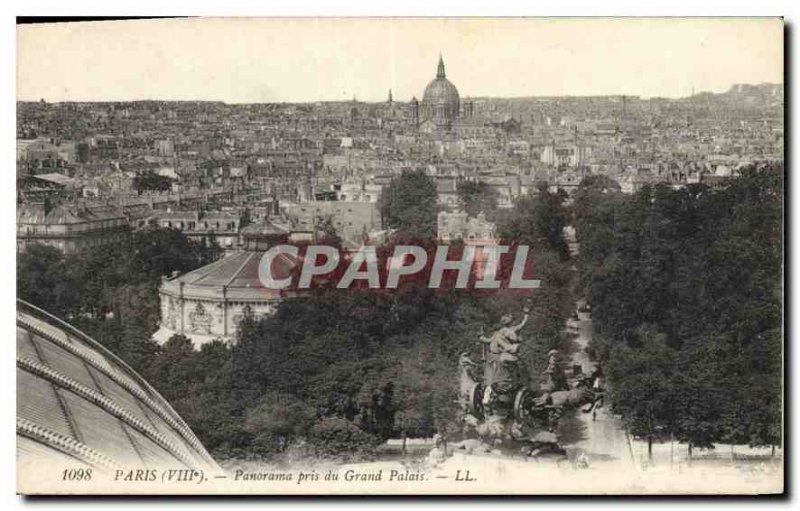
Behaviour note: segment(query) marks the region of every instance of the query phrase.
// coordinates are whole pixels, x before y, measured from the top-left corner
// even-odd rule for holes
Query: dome
[[[162,396],[126,364],[98,343],[70,325],[23,301],[17,301],[17,460],[21,485],[36,483],[38,473],[54,473],[54,466],[67,468],[90,467],[102,471],[110,471],[124,467],[153,468],[169,467],[211,471],[219,470],[196,436]]]
[[[232,300],[251,300],[255,302],[277,300],[283,297],[287,294],[279,290],[265,288],[259,277],[259,266],[266,250],[251,251],[241,250],[232,253],[214,262],[176,277],[163,283],[162,290],[173,290],[177,293],[182,287],[182,296],[206,300],[222,297],[223,287],[226,297]],[[296,260],[282,252],[273,261],[273,274],[280,278],[290,276],[296,264]]]
[[[458,90],[446,77],[439,78],[437,77],[426,86],[423,97],[423,103],[433,105],[437,105],[441,104],[448,105],[452,105],[458,108],[460,101]]]
[[[445,67],[442,57],[440,56],[436,78],[428,84],[423,94],[422,107],[422,118],[431,120],[436,124],[440,126],[450,125],[459,115],[460,105],[460,97],[457,88],[446,78]]]

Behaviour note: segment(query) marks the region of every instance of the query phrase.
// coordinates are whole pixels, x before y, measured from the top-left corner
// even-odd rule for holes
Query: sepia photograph
[[[786,492],[785,335],[785,27],[783,18],[199,17],[72,21],[16,20],[16,493],[23,495],[781,495]]]

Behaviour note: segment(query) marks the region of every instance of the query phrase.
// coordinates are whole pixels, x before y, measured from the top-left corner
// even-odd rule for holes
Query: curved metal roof
[[[19,466],[51,466],[61,460],[73,464],[77,461],[90,466],[108,470],[125,467],[147,468],[160,467],[218,470],[217,465],[188,426],[160,394],[126,364],[101,345],[70,325],[26,302],[17,300],[17,457]]]

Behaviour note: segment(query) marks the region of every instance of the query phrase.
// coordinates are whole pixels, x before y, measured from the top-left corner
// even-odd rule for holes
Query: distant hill
[[[735,84],[724,93],[701,92],[689,98],[694,101],[716,102],[746,106],[775,106],[783,104],[784,100],[784,84],[779,84],[764,83],[760,84]]]

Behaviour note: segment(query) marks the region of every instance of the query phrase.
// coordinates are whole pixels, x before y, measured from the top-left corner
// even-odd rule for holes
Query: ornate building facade
[[[218,339],[228,342],[235,341],[239,324],[246,313],[259,317],[274,314],[277,304],[294,293],[264,288],[259,277],[259,267],[264,252],[272,245],[287,242],[290,233],[272,224],[262,226],[259,232],[249,232],[244,235],[246,249],[234,252],[217,261],[184,274],[165,280],[159,290],[161,309],[161,324],[153,339],[163,344],[173,335],[178,334],[187,336],[198,349],[205,343]],[[274,275],[285,277],[290,275],[297,261],[282,253],[274,260],[272,270]]]

